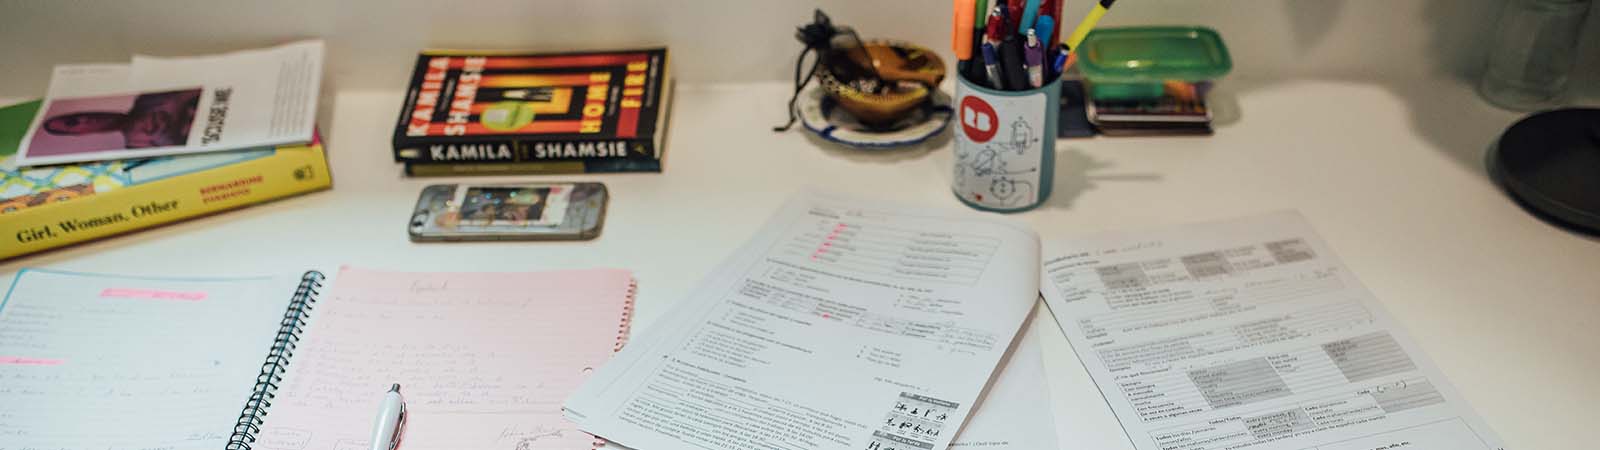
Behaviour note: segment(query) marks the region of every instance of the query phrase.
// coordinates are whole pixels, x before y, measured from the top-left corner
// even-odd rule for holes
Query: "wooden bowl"
[[[945,74],[945,67],[940,57],[931,50],[905,42],[888,40],[872,40],[863,44],[872,61],[855,61],[860,65],[872,64],[887,85],[874,92],[861,91],[855,84],[837,78],[827,66],[819,67],[818,77],[824,92],[859,120],[869,125],[887,125],[895,123],[931,98],[931,94]]]

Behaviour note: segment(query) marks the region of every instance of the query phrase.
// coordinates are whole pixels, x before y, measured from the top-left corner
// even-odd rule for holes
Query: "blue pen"
[[[1062,44],[1053,64],[1053,66],[1055,73],[1062,74],[1063,73],[1065,64],[1068,58],[1069,50],[1065,44]]]
[[[1056,23],[1053,17],[1049,15],[1045,15],[1038,17],[1033,28],[1040,40],[1048,39],[1054,31]]]
[[[1055,22],[1052,16],[1048,15],[1043,15],[1038,18],[1033,28],[1039,39],[1043,40],[1049,38],[1054,30],[1055,26]],[[1043,43],[1044,47],[1041,52],[1047,52],[1050,46],[1049,43]],[[1061,70],[1055,70],[1050,73],[1059,73]]]
[[[1033,28],[1036,17],[1037,17],[1040,4],[1040,0],[1027,0],[1024,6],[1017,34],[1025,34],[1027,30]],[[1047,37],[1048,35],[1043,35]]]
[[[995,46],[989,43],[983,43],[981,49],[982,57],[989,81],[989,85],[997,89],[1002,88],[1002,80],[999,68],[998,58]]]

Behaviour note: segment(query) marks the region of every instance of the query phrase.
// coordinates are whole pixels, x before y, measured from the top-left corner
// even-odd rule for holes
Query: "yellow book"
[[[331,179],[321,141],[312,144],[138,161],[39,169],[58,172],[103,170],[101,172],[76,174],[84,183],[0,201],[0,260],[76,243],[125,233],[202,215],[225,211],[269,200],[330,188]],[[48,181],[47,176],[71,176],[75,174],[48,173],[29,177],[17,176],[6,181]]]

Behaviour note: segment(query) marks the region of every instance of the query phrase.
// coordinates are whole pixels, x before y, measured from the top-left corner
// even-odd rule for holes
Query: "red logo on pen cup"
[[[979,97],[969,95],[961,100],[958,112],[961,128],[970,141],[977,143],[983,143],[989,141],[998,133],[998,119],[997,114],[993,107]]]

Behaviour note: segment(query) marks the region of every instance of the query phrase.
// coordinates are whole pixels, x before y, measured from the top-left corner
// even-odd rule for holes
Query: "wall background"
[[[670,44],[679,81],[694,83],[787,80],[800,45],[791,37],[795,26],[807,22],[812,8],[821,7],[839,23],[852,25],[866,37],[896,37],[935,46],[948,57],[949,2],[931,0],[822,0],[814,2],[771,0],[583,0],[579,1],[515,0],[434,1],[414,0],[278,0],[0,0],[0,88],[0,97],[35,97],[45,89],[52,64],[124,61],[130,54],[179,55],[223,51],[312,37],[329,41],[329,86],[339,89],[401,89],[417,49],[428,47],[566,49],[597,49],[653,44]],[[1236,76],[1253,78],[1310,77],[1346,79],[1386,79],[1446,76],[1475,79],[1483,63],[1485,46],[1504,0],[1122,0],[1102,24],[1204,24],[1220,30],[1234,55]],[[1600,8],[1592,8],[1576,85],[1592,93],[1600,87]],[[1092,3],[1085,0],[1067,0],[1066,23],[1074,25]]]

